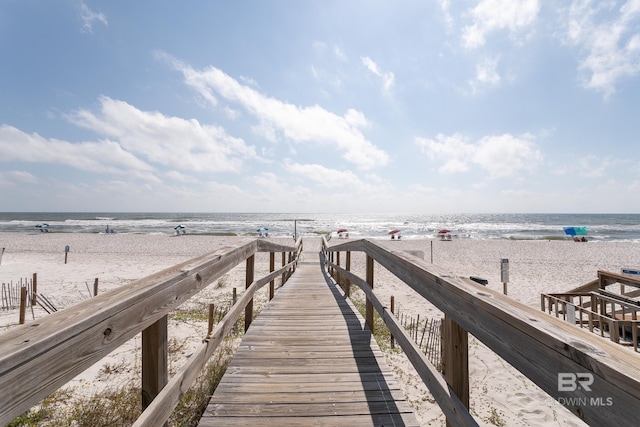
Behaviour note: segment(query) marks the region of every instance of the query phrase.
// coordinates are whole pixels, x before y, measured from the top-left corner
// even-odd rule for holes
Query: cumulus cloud
[[[623,78],[637,75],[640,71],[640,1],[630,0],[618,8],[617,2],[605,2],[586,0],[575,0],[567,11],[567,42],[582,49],[584,56],[581,61],[579,67],[582,82],[584,87],[602,92],[606,98],[614,93],[616,84]],[[614,19],[606,19],[612,15]]]
[[[239,172],[245,159],[256,158],[255,147],[245,145],[245,141],[229,136],[221,127],[202,124],[195,120],[166,116],[158,112],[143,111],[123,101],[116,100],[103,96],[100,100],[100,110],[97,114],[88,110],[77,110],[68,117],[75,125],[92,130],[98,134],[115,140],[120,147],[128,153],[145,159],[149,162],[189,171],[206,172]]]
[[[509,30],[512,37],[530,28],[537,18],[540,7],[538,0],[481,0],[478,5],[469,12],[474,23],[463,28],[462,42],[465,47],[471,49],[477,48],[483,46],[486,42],[486,38],[488,34],[494,31],[505,30]]]
[[[383,92],[388,94],[393,87],[395,78],[393,72],[384,72],[380,70],[378,66],[371,58],[367,57],[361,57],[361,60],[364,66],[372,73],[378,77],[382,78],[383,88]]]
[[[477,92],[483,87],[500,85],[501,77],[497,70],[498,62],[498,58],[486,58],[476,65],[476,74],[475,79],[470,81],[469,83],[473,92]]]
[[[438,134],[435,139],[421,138],[416,139],[416,143],[431,160],[444,162],[438,170],[442,173],[460,173],[469,171],[472,165],[476,165],[488,172],[491,178],[499,178],[513,176],[522,171],[533,170],[542,160],[542,154],[535,149],[533,135],[514,136],[509,134],[485,136],[474,143],[470,142],[468,138],[460,134],[456,134],[449,136]]]
[[[228,136],[221,128],[201,124],[197,121],[165,116],[161,113],[141,111],[128,103],[101,96],[99,113],[82,109],[69,114],[68,119],[77,126],[91,130],[97,135],[97,140],[91,141],[73,142],[52,138],[45,138],[36,133],[29,134],[9,125],[0,125],[0,151],[3,155],[0,161],[5,162],[14,161],[57,164],[95,173],[125,175],[149,182],[161,182],[156,174],[158,165],[172,168],[165,176],[177,181],[194,182],[187,173],[240,172],[244,160],[257,158],[254,147],[248,146],[242,140]]]
[[[252,88],[242,84],[218,68],[210,67],[204,70],[196,70],[184,63],[164,53],[157,53],[158,57],[168,61],[174,68],[182,73],[186,84],[195,90],[213,105],[217,105],[217,97],[223,98],[229,102],[239,105],[258,120],[259,124],[253,128],[258,131],[263,128],[265,138],[272,140],[278,137],[297,143],[306,144],[321,143],[334,146],[344,152],[343,158],[363,169],[368,169],[387,164],[389,160],[388,154],[370,142],[364,135],[361,129],[369,125],[363,113],[349,109],[344,116],[339,116],[317,105],[303,107],[294,105],[265,95]]]
[[[0,129],[0,151],[3,155],[1,160],[5,162],[14,161],[61,164],[83,170],[102,173],[124,173],[129,170],[149,172],[152,168],[132,154],[126,151],[116,142],[109,140],[105,140],[98,142],[87,142],[73,143],[61,140],[44,138],[36,133],[28,134],[12,126],[2,125]]]
[[[93,33],[93,27],[94,23],[99,22],[103,23],[106,27],[108,24],[107,19],[105,14],[93,12],[84,2],[80,2],[80,18],[82,22],[82,32],[89,33]]]

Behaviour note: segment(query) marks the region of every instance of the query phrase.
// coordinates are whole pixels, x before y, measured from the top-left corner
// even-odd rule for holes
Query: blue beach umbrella
[[[571,236],[574,237],[577,235],[586,236],[587,234],[587,227],[565,227],[563,228],[566,234]]]

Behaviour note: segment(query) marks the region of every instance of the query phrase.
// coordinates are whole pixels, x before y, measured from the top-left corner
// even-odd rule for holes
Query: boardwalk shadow
[[[406,416],[413,417],[409,409],[400,409],[396,403],[396,399],[401,399],[405,408],[409,407],[397,385],[392,390],[387,381],[392,380],[391,373],[385,365],[386,377],[372,346],[372,337],[370,329],[364,325],[362,317],[326,270],[322,253],[320,253],[322,274],[338,305],[347,324],[353,351],[364,391],[364,395],[371,414],[373,425],[378,426],[406,426]]]

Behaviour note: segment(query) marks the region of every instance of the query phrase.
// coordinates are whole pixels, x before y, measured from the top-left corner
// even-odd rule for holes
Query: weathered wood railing
[[[235,246],[224,247],[52,314],[36,322],[18,327],[0,335],[0,425],[5,425],[133,337],[142,331],[142,388],[144,412],[135,425],[160,426],[167,420],[182,395],[188,389],[225,336],[245,310],[245,329],[253,319],[252,304],[254,293],[269,282],[272,296],[275,277],[282,275],[283,281],[294,271],[302,245],[301,238],[293,245],[282,245],[266,239],[244,239]],[[174,377],[168,380],[167,359],[167,314],[243,261],[246,262],[246,290],[242,296],[207,338],[204,343]],[[270,252],[270,274],[258,280],[254,280],[254,262],[256,252]],[[274,271],[274,252],[282,252],[282,267]]]
[[[583,328],[585,324],[591,333],[596,327],[600,335],[604,337],[606,331],[611,341],[619,344],[621,336],[627,338],[627,332],[632,336],[630,341],[635,351],[638,351],[638,329],[640,325],[640,302],[634,300],[623,295],[610,292],[605,289],[607,285],[616,284],[636,287],[640,286],[640,280],[604,271],[598,271],[597,289],[584,292],[574,292],[545,294],[541,294],[541,310]]]
[[[328,246],[325,239],[323,246],[328,269],[360,287],[366,294],[368,307],[375,308],[442,409],[450,426],[478,425],[468,411],[469,391],[467,333],[470,333],[544,390],[550,396],[590,425],[635,425],[638,416],[627,408],[640,408],[640,356],[595,335],[511,299],[499,293],[468,280],[458,277],[443,269],[404,252],[387,250],[382,246],[369,240],[358,240]],[[442,311],[445,315],[444,354],[444,379],[419,351],[390,311],[374,296],[374,262],[378,263]],[[339,265],[339,252],[346,252],[349,261],[353,252],[363,252],[366,256],[365,281]],[[367,323],[373,329],[373,315],[367,307]],[[586,377],[587,387],[582,386]]]

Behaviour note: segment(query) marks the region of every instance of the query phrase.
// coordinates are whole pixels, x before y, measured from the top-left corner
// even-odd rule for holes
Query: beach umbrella
[[[440,234],[445,234],[450,233],[450,230],[446,229],[442,229],[437,233]]]
[[[348,231],[348,230],[344,228],[340,228],[342,229],[337,230],[337,233],[343,233]]]
[[[400,230],[399,229],[395,229],[390,231],[387,233],[392,235],[394,234],[399,233],[400,233]]]
[[[571,236],[574,237],[577,235],[586,236],[587,234],[587,227],[563,227],[564,230],[566,234]]]

